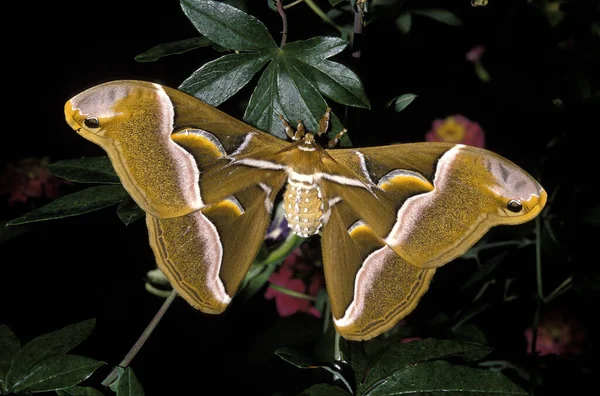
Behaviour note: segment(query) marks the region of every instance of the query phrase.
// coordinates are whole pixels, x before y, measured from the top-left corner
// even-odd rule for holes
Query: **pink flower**
[[[48,171],[47,166],[50,160],[47,157],[43,158],[26,158],[19,161],[15,164],[10,164],[5,168],[0,176],[0,195],[9,195],[8,201],[10,205],[16,202],[26,203],[30,198],[45,198],[56,199],[60,194],[60,186],[64,184],[70,184],[70,182],[54,176]]]
[[[486,49],[485,46],[481,45],[477,45],[473,47],[465,54],[467,60],[471,62],[476,62],[480,60]]]
[[[316,297],[324,286],[324,278],[322,272],[316,271],[314,266],[304,260],[300,255],[300,250],[297,249],[285,259],[279,270],[270,276],[269,281],[273,284],[292,291]],[[268,288],[264,295],[267,300],[275,299],[276,307],[280,316],[285,317],[292,315],[297,312],[305,312],[318,318],[323,314],[313,305],[312,301],[291,295],[273,288]]]
[[[436,119],[432,124],[432,129],[426,133],[425,137],[427,141],[434,142],[440,142],[459,143],[473,146],[483,148],[484,144],[485,134],[480,125],[476,122],[471,121],[462,115],[455,115],[442,119]]]
[[[536,350],[539,355],[546,355],[550,354],[563,355],[570,355],[581,354],[583,351],[583,344],[586,336],[586,332],[579,321],[568,317],[562,310],[556,309],[543,316],[538,326],[538,332],[536,346]],[[524,334],[527,342],[527,351],[530,352],[532,346],[533,332],[532,328],[527,328]]]

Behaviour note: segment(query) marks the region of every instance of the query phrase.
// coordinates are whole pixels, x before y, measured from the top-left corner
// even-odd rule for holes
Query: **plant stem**
[[[317,298],[309,295],[292,290],[272,283],[268,287],[285,294],[291,296],[311,301],[315,301],[318,299]]]
[[[281,40],[280,47],[282,47],[286,44],[287,38],[288,28],[287,21],[287,17],[285,13],[283,5],[281,1],[282,0],[277,0],[276,5],[278,12],[280,15],[282,19],[282,36]]]
[[[304,0],[306,4],[310,7],[313,12],[318,15],[321,19],[329,24],[339,31],[342,32],[342,28],[338,25],[321,10],[313,1],[314,0]]]
[[[305,0],[296,0],[296,1],[282,7],[285,9],[291,8],[292,7],[304,1]]]
[[[149,337],[162,318],[177,295],[177,293],[174,289],[164,302],[144,331],[118,366],[123,368],[127,367],[142,347]],[[108,386],[116,380],[118,375],[116,366],[105,379],[100,383],[104,386]]]
[[[285,258],[304,241],[304,239],[291,232],[290,233],[284,242],[278,247],[270,253],[268,255],[265,259],[257,265],[263,266],[267,266],[275,262],[281,261]]]
[[[538,328],[542,307],[544,302],[541,259],[541,220],[539,215],[535,220],[535,228],[536,234],[535,238],[536,246],[536,283],[537,287],[536,300],[536,307],[533,319],[532,330],[532,340],[530,353],[532,357],[532,371],[530,381],[530,395],[534,396],[535,387],[537,383],[537,350]]]
[[[564,280],[559,286],[546,297],[544,298],[543,302],[546,304],[550,302],[561,295],[572,288],[572,277],[570,276]]]
[[[544,297],[543,290],[542,271],[541,256],[541,220],[539,216],[535,219],[536,241],[536,272],[537,294],[538,298],[543,301]]]
[[[340,347],[341,338],[340,340],[340,335],[336,330],[334,340],[334,361],[341,362],[345,360]]]
[[[364,18],[364,6],[361,2],[360,4],[357,3],[355,7],[353,36],[351,45],[352,47],[352,58],[361,58],[361,53],[362,41]]]

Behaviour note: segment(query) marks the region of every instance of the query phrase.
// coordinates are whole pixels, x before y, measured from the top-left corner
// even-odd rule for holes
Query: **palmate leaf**
[[[139,381],[130,367],[126,367],[124,371],[119,377],[117,389],[117,396],[144,396],[144,391]]]
[[[227,4],[209,0],[180,0],[184,12],[200,33],[213,42],[231,50],[248,52],[226,55],[204,65],[181,84],[180,89],[214,106],[218,105],[240,90],[267,64],[252,95],[244,116],[245,121],[280,138],[287,138],[279,116],[283,116],[292,123],[301,120],[309,131],[318,131],[318,123],[327,106],[324,96],[344,105],[366,108],[370,106],[361,82],[354,72],[345,66],[326,59],[341,52],[349,44],[340,38],[328,37],[317,37],[304,41],[292,42],[278,49],[266,28],[259,20]],[[332,114],[332,129],[333,135],[342,129],[341,122]],[[342,139],[342,145],[350,145],[347,137]]]
[[[8,387],[6,377],[9,371],[14,355],[17,353],[21,346],[20,341],[17,336],[13,333],[9,327],[3,324],[0,324],[0,394],[8,393]]]
[[[163,57],[183,53],[212,44],[210,40],[205,37],[193,37],[195,38],[190,38],[157,45],[145,52],[136,56],[135,59],[138,62],[153,62]]]
[[[101,209],[118,203],[129,196],[121,185],[102,185],[88,188],[69,195],[64,196],[57,199],[16,219],[9,221],[6,225],[16,225],[61,218],[78,215]]]
[[[73,324],[56,331],[42,335],[32,340],[25,345],[14,355],[10,369],[6,377],[7,388],[10,389],[25,380],[31,373],[31,371],[34,367],[48,358],[66,353],[87,338],[95,326],[95,319],[91,319],[85,321]]]
[[[447,340],[429,338],[418,341],[414,341],[409,343],[397,344],[383,353],[381,356],[369,370],[364,383],[359,384],[359,389],[367,389],[373,384],[386,378],[396,371],[413,365],[416,363],[442,359],[455,358],[459,358],[465,361],[474,361],[482,358],[493,350],[491,348],[483,345]]]
[[[92,157],[73,159],[62,160],[53,163],[48,166],[49,171],[54,175],[70,181],[81,183],[116,184],[120,184],[120,181],[107,155],[100,157]]]
[[[348,43],[338,38],[328,37],[317,37],[305,41],[290,43],[277,52],[274,58],[262,75],[252,95],[243,119],[260,129],[268,131],[281,138],[286,138],[285,131],[279,118],[280,114],[292,122],[301,120],[309,131],[317,131],[319,122],[327,106],[324,95],[339,103],[357,107],[370,107],[359,78],[351,70],[340,64],[326,60],[326,58],[340,52]],[[332,131],[336,133],[334,120],[332,116]]]
[[[393,373],[390,377],[378,384],[368,393],[372,396],[395,395],[417,395],[421,394],[434,395],[492,395],[505,396],[525,395],[529,394],[498,372],[451,364],[444,361],[432,361],[408,366]]]
[[[121,221],[126,225],[128,225],[133,222],[144,217],[146,213],[134,202],[132,198],[128,196],[122,200],[119,204],[117,208],[117,214]]]
[[[302,369],[312,369],[319,368],[329,372],[333,375],[334,380],[339,381],[346,386],[349,391],[352,389],[351,385],[341,372],[329,363],[316,360],[302,355],[292,349],[287,347],[276,349],[275,354],[292,365]]]
[[[402,111],[414,101],[418,95],[410,93],[406,93],[408,94],[403,94],[393,99],[387,103],[386,107],[390,107],[393,104],[396,112],[400,112]]]
[[[98,361],[87,357],[74,355],[58,355],[47,358],[37,365],[20,381],[13,387],[13,392],[17,393],[26,392],[43,392],[63,389],[72,387],[80,383],[93,374],[93,372],[105,364],[104,362]]]
[[[270,51],[263,51],[258,53],[243,53],[229,54],[207,63],[198,69],[179,86],[179,89],[194,96],[203,101],[213,106],[218,106],[245,86],[252,78],[270,59]]]
[[[265,25],[254,17],[228,4],[210,0],[181,0],[180,4],[184,13],[190,20],[199,32],[214,42],[228,49],[240,51],[250,51],[277,47]]]
[[[68,388],[56,391],[57,395],[62,396],[104,396],[104,394],[96,389],[91,387],[74,386]]]
[[[348,392],[339,387],[327,384],[317,384],[303,391],[298,395],[303,396],[347,396],[352,394]]]
[[[346,66],[326,59],[339,53],[345,49],[348,43],[340,38],[332,37],[316,37],[303,41],[292,42],[284,46],[283,50],[287,58],[291,59],[291,64],[310,80],[315,83],[318,90],[324,95],[342,104],[356,107],[369,108],[370,104],[364,92],[360,79]]]
[[[411,13],[428,17],[442,23],[452,26],[460,26],[462,23],[460,19],[455,15],[451,12],[445,9],[420,9],[416,10],[411,10]]]

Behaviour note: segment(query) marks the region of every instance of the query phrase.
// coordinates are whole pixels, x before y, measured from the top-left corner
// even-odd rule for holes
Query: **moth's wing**
[[[355,223],[359,218],[353,208],[340,202],[330,208],[330,217],[322,232],[323,264],[335,328],[344,338],[352,340],[367,340],[376,336],[389,329],[414,309],[422,296],[427,291],[435,269],[421,269],[409,264],[385,244],[368,225]]]
[[[207,313],[221,312],[235,293],[259,250],[268,226],[274,200],[286,177],[282,169],[270,170],[233,164],[238,157],[269,155],[286,146],[286,142],[259,131],[182,92],[152,83],[137,81],[115,81],[94,87],[74,97],[65,106],[67,121],[81,135],[98,144],[106,150],[123,184],[136,202],[146,211],[150,240],[158,265],[181,295],[192,305]],[[94,116],[99,120],[99,128],[94,128],[85,121]]]
[[[323,173],[343,177],[323,177],[321,186],[331,205],[329,218],[322,232],[323,261],[334,321],[341,335],[350,339],[369,339],[388,329],[413,310],[428,286],[435,269],[464,253],[492,226],[500,224],[517,224],[531,219],[539,213],[546,201],[546,193],[532,177],[509,161],[489,151],[460,145],[421,143],[353,150],[328,150],[333,161],[324,161]],[[518,214],[507,209],[509,200],[519,200],[524,207]]]
[[[330,150],[330,155],[338,164],[375,186],[373,195],[376,201],[369,203],[367,198],[356,199],[357,195],[367,197],[362,191],[347,193],[348,188],[331,188],[345,203],[351,206],[385,241],[395,252],[412,264],[421,268],[438,267],[461,255],[485,234],[493,226],[504,224],[519,224],[533,219],[544,207],[547,196],[540,184],[521,168],[508,160],[490,151],[469,146],[434,143],[416,143],[355,150]],[[389,227],[389,219],[384,219],[387,229],[383,233],[369,214],[377,200],[385,209],[377,209],[382,217],[391,212],[393,224]],[[512,211],[510,201],[521,203],[521,210]]]
[[[192,306],[206,313],[219,313],[223,311],[236,292],[256,256],[265,236],[270,220],[273,205],[277,192],[285,180],[285,175],[272,175],[261,184],[248,187],[229,197],[195,212],[176,218],[162,219],[147,215],[147,222],[151,245],[158,265],[174,287]]]
[[[150,82],[127,80],[118,80],[92,87],[69,100],[65,106],[65,114],[68,124],[85,138],[101,146],[107,153],[126,190],[145,212],[155,217],[170,218],[188,214],[204,206],[199,180],[202,167],[214,158],[239,152],[252,152],[264,149],[276,150],[285,146],[285,142],[253,128],[182,92]],[[184,143],[175,141],[173,135],[184,134],[188,130],[197,138],[193,140],[194,149],[199,156],[194,157],[184,145],[193,139],[181,139]],[[92,117],[99,121],[97,128],[88,122]]]
[[[180,115],[177,128],[170,138],[192,155],[200,172],[199,187],[203,206],[201,210],[182,217],[167,219],[147,217],[151,245],[160,268],[178,291],[191,305],[206,313],[221,313],[238,289],[264,240],[277,194],[285,182],[287,175],[282,169],[266,169],[242,165],[235,162],[241,158],[267,158],[286,146],[286,142],[259,131],[222,113],[214,111],[200,112],[196,100],[166,88]]]

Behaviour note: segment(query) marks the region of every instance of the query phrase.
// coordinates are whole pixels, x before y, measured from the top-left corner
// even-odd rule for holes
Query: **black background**
[[[421,141],[434,119],[460,113],[479,122],[487,133],[487,147],[513,160],[534,175],[544,170],[544,185],[549,192],[562,182],[565,189],[581,191],[577,198],[562,203],[566,219],[577,211],[577,205],[590,206],[587,183],[591,175],[596,126],[587,105],[576,99],[572,82],[574,68],[590,75],[596,64],[588,64],[586,52],[556,55],[556,38],[549,33],[542,16],[534,13],[525,1],[491,1],[488,7],[472,8],[467,0],[447,4],[464,22],[462,27],[450,27],[423,17],[414,17],[410,35],[400,36],[392,22],[383,20],[366,27],[361,61],[352,60],[347,51],[336,59],[353,67],[364,82],[373,111],[352,111],[345,123],[356,146]],[[53,160],[105,154],[100,148],[76,135],[64,121],[63,105],[70,97],[96,84],[115,79],[142,79],[176,87],[200,65],[221,55],[209,47],[150,63],[137,63],[133,58],[156,44],[197,36],[176,0],[155,2],[105,0],[101,1],[24,3],[5,14],[3,49],[4,105],[0,166],[25,158],[49,156]],[[111,207],[92,214],[33,225],[28,232],[0,245],[0,322],[6,323],[23,341],[92,316],[99,320],[95,332],[75,352],[117,365],[163,301],[143,291],[144,275],[154,264],[143,220],[124,227]],[[295,378],[307,376],[273,357],[272,350],[279,345],[276,333],[304,325],[308,340],[322,327],[317,319],[297,318],[279,321],[272,301],[265,301],[260,293],[247,303],[235,301],[225,314],[211,317],[197,312],[178,299],[132,365],[148,394],[201,394],[212,382],[224,392],[265,393],[302,388]],[[289,42],[319,35],[337,35],[302,4],[289,11]],[[488,49],[482,60],[493,79],[488,85],[479,81],[464,54],[476,44],[484,44]],[[248,10],[267,25],[278,43],[280,27],[280,17],[259,0]],[[408,91],[420,96],[400,115],[383,107],[388,100]],[[256,80],[220,108],[239,118]],[[2,219],[16,218],[32,208],[26,204],[9,205],[3,200]],[[582,246],[593,239],[586,233],[568,236]],[[452,296],[461,286],[441,281],[446,295]],[[577,310],[593,309],[590,301],[578,301]],[[559,148],[547,149],[548,142],[561,136]],[[93,376],[96,386],[106,373],[107,369]],[[451,266],[440,270],[441,279],[447,279]],[[529,304],[517,320],[532,315]],[[551,101],[559,96],[565,104],[559,108]],[[342,107],[333,108],[343,115]]]

